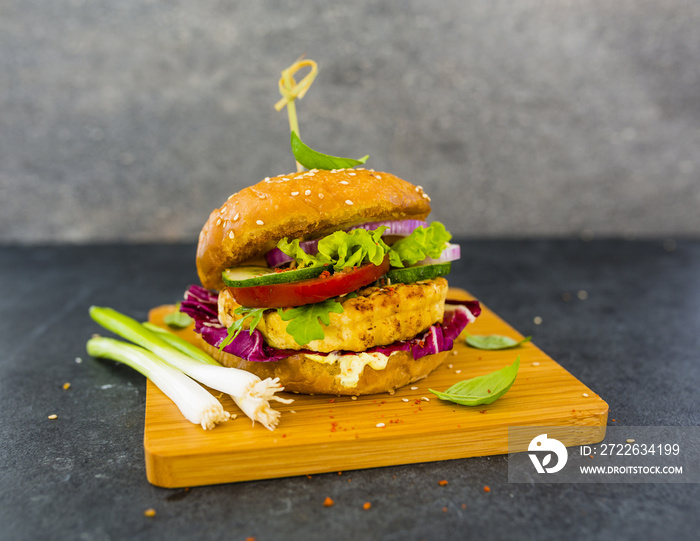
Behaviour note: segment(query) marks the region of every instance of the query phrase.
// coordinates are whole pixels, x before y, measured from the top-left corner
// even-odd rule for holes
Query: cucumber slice
[[[223,281],[227,286],[234,287],[248,287],[255,286],[279,284],[310,279],[318,277],[326,269],[323,266],[281,271],[277,272],[267,267],[255,266],[241,266],[227,269],[222,272],[222,277]]]
[[[436,264],[424,265],[402,268],[391,269],[386,276],[393,283],[410,283],[423,280],[429,280],[440,276],[447,275],[451,269],[451,262],[445,262]]]

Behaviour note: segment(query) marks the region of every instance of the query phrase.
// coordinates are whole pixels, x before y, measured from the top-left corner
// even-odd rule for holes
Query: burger
[[[310,394],[357,395],[388,392],[425,377],[443,361],[458,335],[481,312],[477,301],[446,301],[448,290],[446,276],[460,251],[440,222],[425,222],[431,210],[430,199],[423,189],[388,173],[358,168],[325,170],[315,169],[267,178],[230,196],[227,201],[210,215],[199,236],[196,263],[201,285],[190,286],[179,308],[193,318],[201,347],[224,365],[244,369],[262,377],[278,378],[287,391]]]

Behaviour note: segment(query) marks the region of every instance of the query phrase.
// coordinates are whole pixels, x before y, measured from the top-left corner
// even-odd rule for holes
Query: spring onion
[[[217,423],[229,420],[230,414],[224,410],[220,402],[210,393],[192,379],[163,361],[154,354],[140,347],[111,338],[101,337],[94,337],[87,341],[87,351],[91,356],[105,358],[124,363],[147,377],[165,394],[173,401],[186,419],[195,424],[200,424],[203,429],[212,429]]]
[[[290,403],[290,400],[275,396],[276,392],[284,390],[277,378],[261,380],[258,376],[243,370],[212,364],[204,364],[201,359],[197,360],[170,344],[157,333],[150,330],[135,320],[110,308],[93,306],[89,309],[91,317],[102,326],[120,336],[150,351],[167,363],[207,386],[230,395],[242,411],[255,422],[257,421],[270,430],[274,430],[279,421],[280,413],[270,407],[269,401],[274,400],[284,403]]]

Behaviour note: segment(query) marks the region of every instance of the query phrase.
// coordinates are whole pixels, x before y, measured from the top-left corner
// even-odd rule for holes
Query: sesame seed
[[[587,393],[583,393],[582,397],[583,395],[583,397],[587,397],[590,395]]]
[[[533,322],[535,325],[539,325],[542,324],[543,319],[539,316],[537,316],[533,318]]]
[[[417,386],[413,386],[409,388],[412,390],[417,390],[418,388]]]
[[[324,198],[324,194],[323,193],[319,193],[318,196],[321,200],[322,199]]]
[[[632,438],[628,439],[625,441],[628,443],[635,443],[636,440],[634,439],[630,439]]]
[[[216,223],[216,226],[218,226],[221,224],[222,220],[219,218]]]
[[[261,220],[257,220],[256,223],[258,225],[264,225],[264,222]]]
[[[48,416],[48,418],[49,420],[53,420],[57,419],[57,415],[56,414],[52,414]]]
[[[305,193],[306,196],[309,196],[311,194],[311,190],[306,190]]]
[[[335,169],[333,169],[329,172],[332,173],[337,173],[337,170]]]
[[[352,396],[351,399],[353,400],[357,400],[357,396]]]
[[[419,193],[421,190],[421,188],[417,186],[416,188],[415,186],[415,191]]]
[[[232,240],[233,240],[235,236],[233,231],[229,231],[228,237]]]
[[[417,185],[417,188],[422,191],[424,189],[421,185]]]
[[[64,383],[62,387],[64,390],[68,390],[70,388],[71,384],[69,382],[65,382],[67,383]]]
[[[271,181],[270,180],[270,177],[265,177],[264,181],[265,180],[267,182]]]
[[[77,358],[76,356],[75,361],[77,364],[81,364],[82,362],[82,358],[78,357]]]
[[[462,372],[462,370],[455,370],[455,373],[458,374]]]
[[[356,173],[352,172],[348,173],[349,176],[356,176]]]
[[[382,422],[376,424],[377,429],[378,428],[382,428],[385,427],[385,423],[380,423]]]
[[[264,194],[260,194],[257,196],[261,199],[266,199],[266,195]]]
[[[380,175],[376,175],[377,180],[378,179],[381,179],[381,176]]]
[[[577,297],[581,300],[586,300],[588,296],[588,295],[587,291],[583,290],[581,290],[577,293]]]
[[[284,177],[283,176],[282,181],[288,181],[291,180],[287,177]]]
[[[339,184],[348,185],[349,185],[349,182],[344,180],[339,182],[341,183]]]
[[[298,195],[300,193],[296,191],[295,192],[291,192],[291,195],[294,196]]]
[[[427,402],[431,401],[428,399],[430,398],[425,397],[421,397],[421,400]]]
[[[155,509],[149,508],[144,511],[144,516],[149,517],[153,517],[157,514],[156,513]]]
[[[540,364],[541,363],[534,361],[536,362],[532,362],[532,366],[539,366]]]
[[[345,203],[349,205],[353,205],[353,202],[350,200],[346,200]]]
[[[239,213],[238,213],[233,217],[233,221],[237,221],[239,217]]]
[[[409,402],[409,399],[407,398],[402,398],[402,401],[405,402]]]

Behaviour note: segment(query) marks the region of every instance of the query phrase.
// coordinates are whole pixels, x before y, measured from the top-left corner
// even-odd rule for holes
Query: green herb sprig
[[[330,313],[343,313],[344,310],[342,304],[333,298],[322,302],[300,306],[286,310],[279,307],[278,312],[283,321],[289,321],[285,331],[292,336],[298,344],[303,346],[314,340],[322,340],[325,336],[321,323],[328,326],[330,323]]]
[[[228,327],[228,335],[219,346],[219,350],[222,350],[233,341],[244,328],[245,322],[249,320],[249,332],[252,333],[262,318],[266,308],[249,308],[240,306],[234,310],[234,314],[239,315],[243,315],[243,317],[234,321],[231,326]]]

